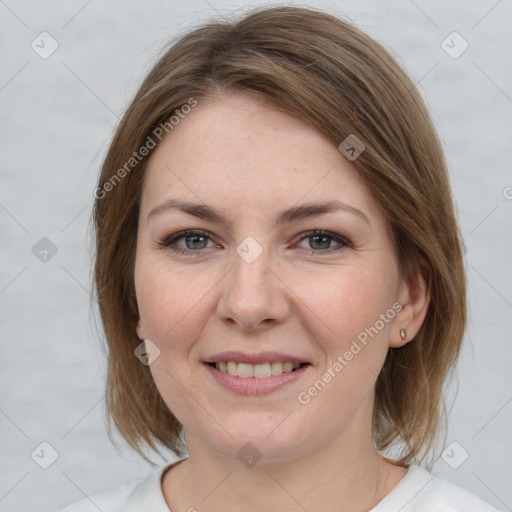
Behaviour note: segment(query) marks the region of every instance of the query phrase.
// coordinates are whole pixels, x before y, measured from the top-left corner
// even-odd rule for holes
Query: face
[[[233,458],[248,441],[263,459],[290,458],[320,449],[347,435],[370,432],[374,384],[391,342],[398,336],[399,301],[406,289],[400,278],[385,214],[372,197],[353,166],[329,140],[297,118],[261,103],[252,97],[240,94],[199,103],[154,150],[147,168],[141,201],[135,269],[135,286],[140,315],[137,335],[154,343],[161,353],[149,367],[155,383],[166,404],[184,426],[188,445],[200,445]]]

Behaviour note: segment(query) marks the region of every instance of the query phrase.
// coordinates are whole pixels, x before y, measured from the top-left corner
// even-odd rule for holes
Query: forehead
[[[215,205],[220,208],[227,206],[249,207],[255,213],[281,210],[284,206],[305,202],[339,200],[349,203],[366,212],[369,217],[381,213],[355,168],[324,135],[292,115],[265,104],[248,95],[240,94],[197,102],[197,106],[174,127],[153,152],[147,166],[143,192],[142,209],[147,211],[172,196]]]

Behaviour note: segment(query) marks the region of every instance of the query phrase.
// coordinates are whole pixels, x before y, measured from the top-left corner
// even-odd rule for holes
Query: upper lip
[[[308,363],[305,359],[295,356],[274,352],[262,352],[253,354],[236,351],[229,351],[225,352],[217,353],[204,360],[205,363],[212,363],[233,361],[239,363],[254,364],[258,364],[276,362]]]

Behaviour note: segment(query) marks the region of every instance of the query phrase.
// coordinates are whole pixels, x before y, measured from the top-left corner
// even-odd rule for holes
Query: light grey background
[[[49,511],[94,493],[144,476],[153,469],[118,439],[118,452],[107,437],[103,417],[104,358],[89,310],[91,273],[88,231],[95,181],[108,143],[120,115],[163,44],[173,36],[218,14],[228,15],[265,2],[229,2],[222,0],[158,1],[0,1],[1,62],[0,67],[0,248],[0,331],[2,347],[0,382],[0,511]],[[418,85],[428,104],[446,150],[461,230],[467,249],[466,258],[469,283],[470,320],[458,373],[458,388],[454,388],[448,441],[447,462],[456,467],[468,452],[469,456],[456,470],[439,458],[432,471],[484,498],[500,510],[512,510],[512,397],[510,320],[512,316],[512,175],[511,171],[512,61],[512,0],[467,2],[410,0],[334,1],[311,0],[308,5],[346,16],[393,52]],[[45,440],[58,452],[58,459],[47,469],[40,468],[30,455]],[[459,58],[451,58],[440,45],[455,30],[470,44]],[[36,258],[31,249],[43,237],[50,238],[58,252],[45,263]],[[48,32],[60,46],[45,60],[30,45],[41,45],[42,31]],[[33,457],[40,462],[51,453],[43,445]],[[459,51],[464,41],[450,37],[445,44]]]

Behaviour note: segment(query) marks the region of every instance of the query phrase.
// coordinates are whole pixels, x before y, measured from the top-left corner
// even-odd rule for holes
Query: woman
[[[95,282],[109,350],[107,405],[112,421],[134,449],[167,447],[183,458],[143,480],[87,499],[64,510],[141,511],[319,510],[332,511],[493,511],[493,507],[461,488],[437,478],[420,466],[432,455],[441,418],[443,382],[458,358],[466,320],[465,277],[457,226],[442,149],[423,103],[413,84],[385,49],[353,26],[320,11],[289,6],[254,11],[236,23],[209,23],[174,43],[147,76],[120,123],[105,160],[95,196],[96,257]]]

